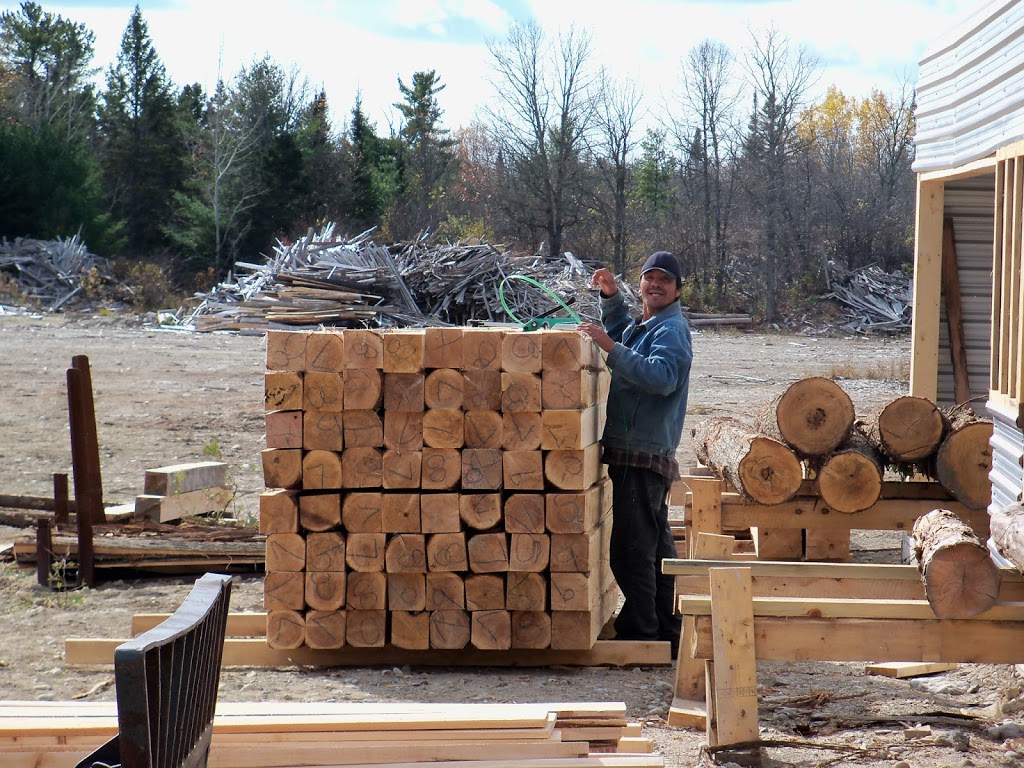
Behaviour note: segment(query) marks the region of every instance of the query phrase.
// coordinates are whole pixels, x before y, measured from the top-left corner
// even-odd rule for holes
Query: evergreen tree
[[[35,2],[23,2],[17,11],[6,11],[0,14],[0,114],[35,129],[53,128],[57,135],[76,140],[86,140],[92,135],[95,92],[89,81],[95,72],[92,68],[94,34],[84,26],[45,11]]]
[[[442,110],[438,103],[438,94],[445,89],[434,71],[414,73],[411,86],[406,86],[399,77],[398,84],[404,101],[393,104],[402,115],[403,123],[399,133],[402,162],[404,192],[391,223],[392,234],[403,239],[434,228],[446,215],[445,195],[447,186],[456,174],[454,144],[447,130],[441,127]]]
[[[165,244],[162,227],[170,212],[173,192],[181,187],[184,175],[182,143],[176,119],[177,108],[172,85],[154,48],[140,9],[136,6],[123,36],[117,60],[108,70],[100,114],[101,144],[107,188],[114,214],[124,221],[129,255],[138,257]]]
[[[303,156],[303,164],[308,182],[308,193],[301,207],[301,219],[309,226],[320,226],[335,219],[341,214],[344,205],[342,181],[343,169],[343,159],[338,140],[333,134],[328,114],[326,92],[321,90],[306,109],[301,120],[298,136],[299,146]]]
[[[0,122],[0,239],[26,236],[48,239],[80,235],[93,253],[106,253],[115,245],[115,233],[103,211],[98,168],[94,156],[85,144],[71,139],[52,126],[44,126],[38,129],[20,125],[9,126]]]
[[[402,177],[401,166],[395,141],[379,137],[362,109],[361,96],[358,96],[352,110],[352,118],[345,147],[345,174],[347,181],[346,222],[355,230],[364,230],[381,225],[385,214],[402,192]]]

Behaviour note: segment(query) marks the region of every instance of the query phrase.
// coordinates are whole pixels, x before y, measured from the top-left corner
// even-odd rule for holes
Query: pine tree
[[[172,85],[154,48],[139,6],[136,6],[123,36],[117,60],[108,70],[100,113],[101,149],[107,188],[114,214],[125,222],[128,254],[137,257],[165,245],[162,227],[169,215],[173,192],[181,187],[184,175],[182,139],[176,129],[176,103]]]

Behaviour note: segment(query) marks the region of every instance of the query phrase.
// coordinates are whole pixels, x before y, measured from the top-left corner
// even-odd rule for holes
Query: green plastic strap
[[[513,313],[506,300],[505,295],[505,286],[508,281],[515,279],[522,280],[541,290],[561,306],[571,317],[577,323],[581,322],[579,315],[574,312],[570,307],[553,292],[541,283],[534,279],[527,276],[514,274],[505,277],[499,285],[499,299],[502,306],[508,315],[514,322],[522,324],[523,322]]]

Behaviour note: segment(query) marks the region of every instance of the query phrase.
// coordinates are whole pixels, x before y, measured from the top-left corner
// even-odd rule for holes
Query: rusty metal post
[[[80,381],[75,395],[80,446],[81,461],[73,456],[73,462],[75,469],[75,492],[79,515],[83,514],[82,503],[87,504],[90,520],[93,525],[104,523],[103,494],[95,411],[90,367],[88,357],[84,355],[77,355],[72,357],[72,369],[79,371]],[[78,474],[79,465],[83,471],[83,489],[79,489]],[[73,434],[76,427],[73,420],[72,425]],[[74,434],[71,439],[74,447]],[[72,394],[69,387],[69,399]]]
[[[53,473],[54,500],[54,527],[67,526],[69,519],[69,490],[68,475],[63,473]]]
[[[89,434],[84,413],[87,405],[82,395],[84,377],[80,367],[67,368],[67,377],[73,472],[76,499],[78,552],[78,582],[91,586],[94,584],[93,551],[93,521],[96,508],[102,516],[101,496],[97,497],[95,487],[90,481],[90,468]],[[95,433],[93,429],[91,443],[95,446]]]
[[[37,581],[40,586],[52,588],[50,578],[52,567],[52,548],[51,525],[48,518],[41,518],[37,521],[36,534],[36,549]]]

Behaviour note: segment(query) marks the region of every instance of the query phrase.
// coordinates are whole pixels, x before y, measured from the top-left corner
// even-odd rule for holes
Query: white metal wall
[[[984,414],[984,404],[989,394],[991,350],[992,272],[994,219],[994,173],[945,183],[944,216],[953,220],[970,390],[975,410]],[[940,305],[939,349],[937,399],[941,406],[955,405],[953,376],[947,319],[944,300]]]
[[[919,172],[955,168],[991,154],[998,148],[1024,138],[1024,0],[996,0],[983,5],[961,24],[928,49],[919,64],[919,77],[916,89],[917,107],[916,159],[913,168]]]

